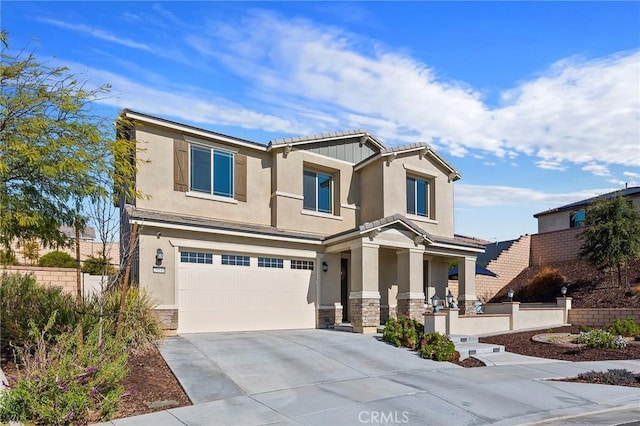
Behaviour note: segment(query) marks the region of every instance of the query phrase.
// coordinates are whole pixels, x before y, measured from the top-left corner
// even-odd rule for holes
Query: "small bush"
[[[582,325],[578,327],[579,332],[582,333],[586,333],[592,330],[591,328],[587,326]]]
[[[603,384],[605,384],[622,386],[629,385],[640,382],[640,375],[634,373],[625,369],[609,369],[608,371],[604,372],[591,371],[579,374],[576,379]]]
[[[122,326],[121,337],[130,352],[137,352],[146,350],[163,336],[159,320],[153,311],[155,304],[144,289],[132,285],[127,292],[125,307],[122,317]],[[101,317],[103,332],[115,337],[118,313],[120,308],[121,287],[103,293],[103,297],[96,295],[85,301],[85,311],[83,317],[83,326],[88,329],[98,326]],[[100,313],[100,306],[102,302],[102,313]]]
[[[53,313],[57,312],[56,319],[47,335],[53,337],[74,327],[76,323],[76,309],[74,300],[71,295],[63,293],[61,288],[57,287],[38,285],[33,275],[9,274],[4,273],[0,278],[0,303],[2,315],[0,323],[0,337],[5,342],[20,346],[32,346],[37,343],[29,334],[29,322],[33,321],[36,327],[43,328]]]
[[[406,317],[401,317],[400,319],[390,318],[387,322],[383,334],[383,340],[396,346],[402,346],[412,349],[416,349],[418,346],[420,337],[424,332],[424,326],[419,322]]]
[[[593,330],[579,336],[574,342],[580,344],[584,344],[592,348],[606,348],[617,349],[626,347],[626,341],[613,335],[609,332],[604,330]]]
[[[640,336],[640,325],[632,318],[630,317],[625,320],[616,319],[608,326],[605,329],[615,335],[620,335],[630,337]]]
[[[56,322],[54,313],[42,332],[32,321],[31,335],[40,337],[34,353],[22,352],[22,363],[17,377],[10,379],[9,389],[5,390],[0,397],[0,422],[12,421],[39,424],[83,424],[107,419],[116,410],[118,401],[124,392],[121,382],[127,374],[127,354],[123,343],[115,340],[108,336],[99,342],[95,329],[85,339],[79,327],[71,332],[60,334],[54,346],[48,347],[46,335],[51,326]]]
[[[19,263],[15,255],[16,254],[11,251],[5,250],[0,250],[0,265],[4,265],[11,266],[19,265]]]
[[[40,257],[37,265],[45,267],[77,268],[76,260],[72,256],[65,252],[59,251],[52,251]]]
[[[455,345],[448,337],[436,332],[432,332],[427,334],[426,334],[420,342],[420,346],[418,352],[422,358],[435,360],[438,361],[454,361],[459,360],[459,354],[455,349]]]
[[[558,269],[545,266],[518,292],[519,300],[529,302],[544,302],[555,301],[555,298],[559,296],[561,287],[566,284],[566,279],[560,272]]]
[[[113,275],[117,272],[114,266],[110,264],[110,257],[105,260],[102,256],[98,257],[89,256],[84,262],[81,270],[83,273],[87,273],[91,275]]]

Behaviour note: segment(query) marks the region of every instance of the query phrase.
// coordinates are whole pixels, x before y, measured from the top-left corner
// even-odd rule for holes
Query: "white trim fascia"
[[[417,167],[414,166],[409,164],[403,163],[403,165],[404,169],[416,173],[420,175],[426,176],[433,179],[437,179],[439,177],[436,175],[432,172],[428,170]]]
[[[382,158],[381,154],[378,152],[376,155],[370,158],[364,162],[359,164],[355,166],[353,171],[356,172],[358,171],[377,160]]]
[[[304,197],[301,195],[285,192],[283,191],[276,191],[272,193],[270,197],[273,198],[277,196],[294,199],[300,200],[304,200]]]
[[[195,226],[163,223],[150,220],[138,219],[131,219],[130,224],[137,224],[141,226],[149,226],[153,227],[171,229],[223,235],[227,235],[266,240],[290,242],[297,243],[315,245],[323,245],[323,242],[319,240],[308,240],[304,238],[283,237],[279,236],[258,234],[247,231],[246,232],[226,230],[203,228]]]
[[[358,292],[350,292],[349,297],[350,300],[355,299],[380,299],[380,293],[377,291],[362,291]]]
[[[355,134],[321,138],[315,139],[309,139],[307,140],[284,143],[281,143],[275,146],[270,143],[267,147],[267,151],[269,151],[283,147],[299,145],[329,141],[333,140],[337,140],[361,137],[365,136],[366,140],[370,141],[371,143],[379,149],[385,149],[386,147],[366,132],[361,133],[355,133]]]
[[[421,292],[402,292],[397,294],[396,299],[399,300],[424,300],[425,295]]]
[[[174,238],[170,238],[169,241],[172,246],[182,248],[187,248],[208,250],[218,252],[226,252],[266,255],[277,257],[297,258],[308,259],[316,259],[318,252],[315,250],[307,250],[291,249],[268,246],[259,246],[248,244],[229,243],[204,241],[187,239]]]
[[[332,214],[313,211],[311,210],[306,210],[302,209],[300,213],[303,215],[306,215],[316,217],[324,218],[341,221],[344,220],[342,216],[337,216]]]
[[[222,135],[210,133],[174,123],[169,123],[163,120],[140,115],[131,111],[127,111],[125,114],[127,118],[137,121],[145,122],[151,124],[156,125],[160,127],[169,128],[180,132],[189,133],[209,139],[217,140],[243,147],[253,149],[258,151],[267,152],[267,146],[260,146],[245,142],[229,137]]]
[[[211,194],[201,193],[193,191],[185,192],[185,196],[195,198],[221,202],[232,204],[238,204],[238,201],[236,199],[229,197],[216,196]]]

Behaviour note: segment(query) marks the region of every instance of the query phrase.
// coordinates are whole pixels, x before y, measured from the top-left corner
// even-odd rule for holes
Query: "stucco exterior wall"
[[[388,216],[399,212],[405,215],[419,226],[434,235],[453,237],[454,233],[453,224],[453,181],[448,180],[448,172],[437,165],[428,157],[420,157],[417,152],[400,155],[389,164],[384,161],[378,161],[379,167],[383,168],[383,215]],[[430,189],[429,210],[431,214],[429,218],[407,214],[406,178],[408,174],[414,176],[432,179],[433,184]]]
[[[357,176],[353,176],[353,165],[348,163],[301,150],[292,150],[285,159],[282,150],[274,153],[273,162],[276,166],[275,187],[273,192],[276,199],[275,205],[274,225],[281,229],[328,235],[355,228],[356,224],[357,203],[359,199]],[[335,214],[319,213],[303,209],[303,173],[305,168],[328,173],[334,175],[334,192],[333,205]]]
[[[269,206],[271,190],[271,157],[268,153],[241,147],[234,146],[212,139],[197,138],[202,144],[226,148],[247,156],[247,202],[240,202],[230,199],[221,200],[222,196],[216,199],[203,194],[175,191],[173,182],[174,140],[184,138],[181,133],[147,124],[136,129],[135,136],[142,151],[137,155],[148,163],[139,164],[137,183],[137,189],[151,198],[138,198],[135,205],[139,208],[195,216],[215,218],[255,224],[270,225],[271,219]]]
[[[538,226],[538,233],[543,233],[566,229],[570,229],[570,219],[571,211],[561,211],[559,212],[551,213],[537,218]]]
[[[383,198],[384,194],[383,175],[383,170],[380,162],[375,162],[370,164],[358,171],[360,187],[360,224],[373,221],[384,217]]]

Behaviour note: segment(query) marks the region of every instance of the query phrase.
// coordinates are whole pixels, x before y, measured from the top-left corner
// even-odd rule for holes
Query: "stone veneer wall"
[[[588,326],[591,327],[600,327],[608,325],[615,319],[626,319],[630,317],[635,319],[636,322],[640,323],[640,309],[618,308],[619,309],[609,308],[574,308],[569,311],[568,317],[571,324]]]
[[[168,331],[177,330],[178,324],[178,309],[154,309],[154,312],[160,321],[162,329]]]
[[[334,306],[321,306],[318,311],[318,328],[327,328],[329,326],[342,323],[343,311],[342,305],[337,304]]]
[[[376,298],[366,298],[362,299],[349,299],[351,323],[355,332],[375,332],[375,331],[380,323],[380,299]]]
[[[486,302],[530,265],[530,257],[532,236],[528,235],[524,235],[515,241],[508,249],[501,252],[497,258],[489,262],[486,267],[491,271],[497,274],[497,278],[483,275],[476,275],[476,294],[481,300]]]
[[[579,258],[581,242],[575,237],[582,232],[582,228],[573,228],[532,235],[531,244],[531,260],[530,264],[533,266],[549,264],[547,263],[575,260]]]
[[[412,319],[417,321],[422,322],[424,318],[425,308],[423,299],[397,299],[397,315],[400,317],[408,317]]]

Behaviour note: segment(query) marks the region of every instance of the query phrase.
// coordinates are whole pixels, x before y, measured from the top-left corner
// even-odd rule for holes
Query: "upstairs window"
[[[429,217],[429,182],[423,179],[412,177],[407,177],[406,182],[407,213],[425,217]]]
[[[218,196],[233,198],[234,154],[233,153],[221,150],[207,148],[191,145],[190,150],[190,190]]]
[[[311,210],[324,213],[333,213],[333,208],[332,204],[333,196],[333,177],[328,174],[305,170],[303,178],[303,208],[307,210]]]
[[[583,226],[585,219],[585,211],[583,210],[578,210],[580,211],[575,211],[571,212],[570,217],[570,228],[575,228]]]

